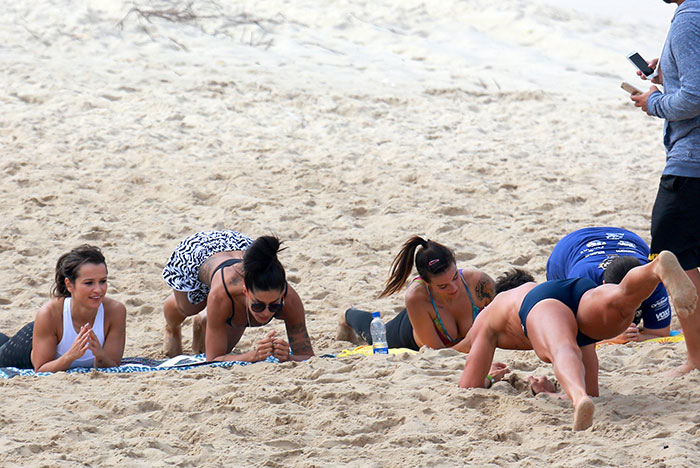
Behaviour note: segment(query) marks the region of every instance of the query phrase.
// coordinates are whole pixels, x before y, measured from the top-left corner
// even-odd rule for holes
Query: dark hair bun
[[[260,236],[253,243],[246,251],[243,258],[244,273],[244,280],[246,288],[250,290],[260,290],[264,291],[277,290],[283,290],[286,283],[286,278],[284,269],[282,265],[279,261],[277,255],[281,250],[281,242],[277,237],[271,236]]]

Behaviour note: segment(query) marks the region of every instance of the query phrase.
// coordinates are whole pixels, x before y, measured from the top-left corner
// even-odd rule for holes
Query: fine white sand
[[[101,246],[108,258],[111,296],[125,303],[128,311],[126,356],[162,357],[162,303],[169,292],[159,273],[179,240],[200,229],[236,229],[253,236],[274,232],[287,242],[281,258],[306,307],[309,332],[317,355],[353,347],[335,340],[336,315],[350,305],[379,310],[388,318],[402,308],[402,295],[376,300],[400,244],[411,234],[422,234],[455,248],[460,266],[479,267],[495,277],[511,266],[527,267],[542,281],[550,248],[567,232],[590,225],[615,225],[633,230],[648,240],[651,208],[664,160],[661,122],[634,108],[619,84],[623,79],[645,88],[624,56],[635,49],[649,59],[659,55],[673,7],[652,1],[593,2],[587,9],[572,1],[316,1],[192,2],[193,19],[145,18],[134,9],[186,13],[189,2],[39,1],[7,3],[0,19],[0,174],[0,302],[2,331],[12,334],[33,318],[48,296],[57,256],[84,241]],[[1,381],[0,466],[7,467],[433,466],[572,467],[605,466],[697,467],[700,405],[698,371],[672,382],[659,373],[684,361],[685,345],[677,343],[601,347],[601,389],[591,430],[571,432],[571,403],[530,396],[522,381],[528,376],[554,373],[531,352],[498,351],[495,357],[511,366],[513,377],[490,390],[457,388],[465,356],[446,350],[387,357],[314,358],[306,362],[143,374],[66,374]],[[270,328],[247,331],[239,345],[243,351]],[[185,323],[185,349],[189,351],[191,325]]]

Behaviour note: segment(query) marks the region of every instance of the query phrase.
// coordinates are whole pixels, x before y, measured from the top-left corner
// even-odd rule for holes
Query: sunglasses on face
[[[267,308],[271,313],[275,314],[279,312],[283,309],[284,305],[284,299],[286,296],[288,288],[285,284],[285,290],[278,302],[267,303],[263,302],[251,302],[250,307],[251,311],[255,313],[261,313]]]
[[[279,312],[283,309],[284,305],[284,298],[280,298],[280,302],[267,303],[261,302],[251,302],[250,307],[251,311],[255,313],[262,313],[266,308],[270,310],[271,313],[275,314]]]

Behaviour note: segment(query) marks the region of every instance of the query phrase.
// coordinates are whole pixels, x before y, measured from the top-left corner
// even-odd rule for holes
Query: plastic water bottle
[[[373,318],[370,325],[370,332],[372,337],[373,347],[373,354],[388,354],[388,348],[386,336],[386,328],[380,317],[380,312],[373,312],[372,315]]]

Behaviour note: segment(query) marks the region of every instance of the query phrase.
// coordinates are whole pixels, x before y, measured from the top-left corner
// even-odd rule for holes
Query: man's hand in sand
[[[647,105],[647,101],[650,95],[655,92],[657,92],[660,90],[655,86],[651,86],[649,90],[645,93],[641,94],[634,94],[630,95],[630,99],[635,102],[634,106],[640,108],[649,115],[651,115],[648,110]]]
[[[639,342],[641,339],[641,335],[638,327],[636,324],[632,323],[625,331],[613,340],[619,339],[625,342]]]
[[[503,363],[499,362],[494,362],[491,366],[489,373],[490,376],[493,377],[495,383],[496,382],[501,381],[505,376],[507,374],[511,372],[507,365]]]

